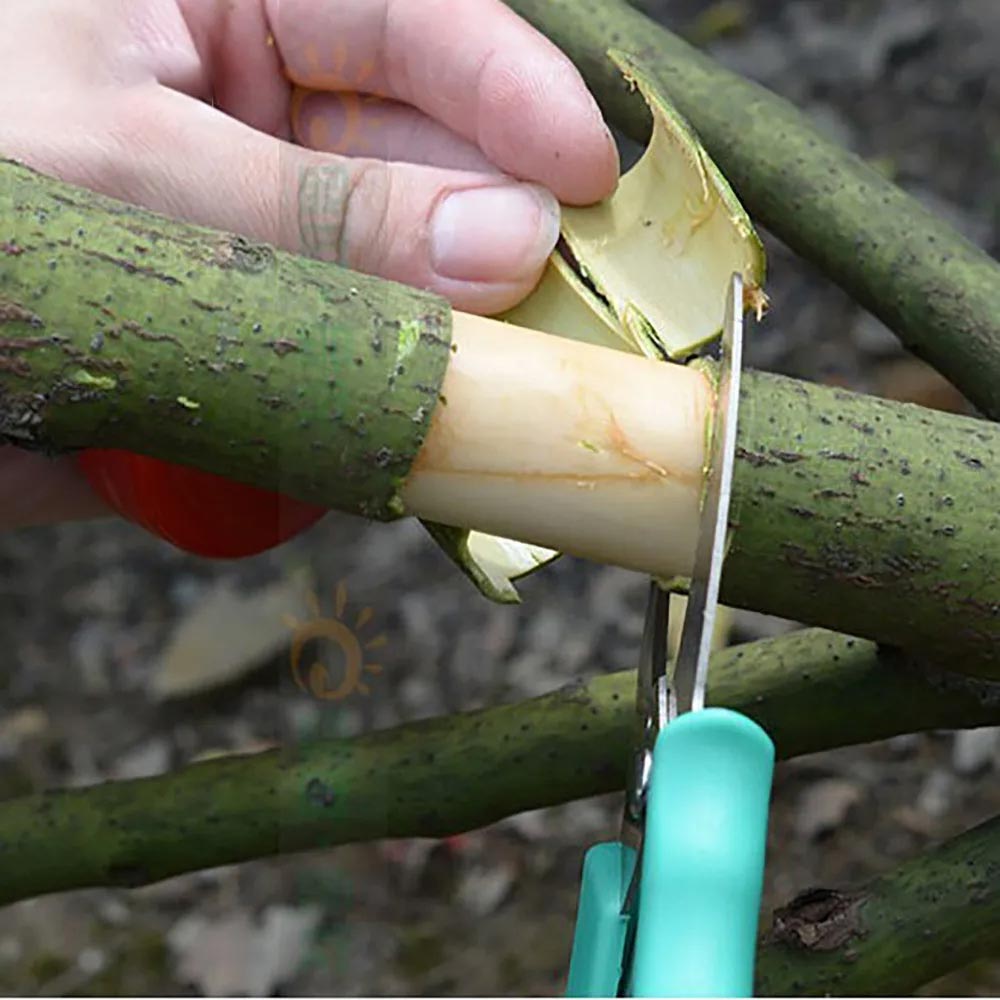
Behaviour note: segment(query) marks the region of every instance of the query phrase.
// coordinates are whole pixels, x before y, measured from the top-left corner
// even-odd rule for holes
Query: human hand
[[[498,0],[5,0],[0,10],[0,154],[17,158],[52,176],[179,218],[225,230],[438,292],[466,311],[496,313],[522,299],[534,285],[558,236],[558,201],[583,205],[610,195],[618,176],[617,152],[595,104],[573,66],[559,51]],[[105,510],[69,463],[0,447],[0,528],[100,514]],[[300,196],[318,192],[323,216]]]

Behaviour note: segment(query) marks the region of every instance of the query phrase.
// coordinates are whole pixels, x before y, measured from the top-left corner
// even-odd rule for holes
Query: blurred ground
[[[0,795],[163,772],[208,752],[254,749],[280,739],[354,733],[407,720],[541,693],[581,675],[633,666],[645,585],[636,575],[565,559],[523,585],[524,606],[498,609],[481,601],[413,524],[373,527],[333,515],[308,535],[274,553],[233,567],[181,555],[120,523],[23,532],[0,538],[0,691]],[[421,842],[366,845],[190,875],[135,892],[89,891],[50,897],[0,910],[0,992],[52,995],[121,993],[442,994],[559,994],[564,986],[581,858],[586,845],[613,834],[619,800],[611,797],[514,818],[448,845]],[[998,164],[1000,6],[993,0],[814,0],[706,3],[693,0],[647,0],[646,8],[709,47],[721,60],[797,101],[834,137],[873,161],[991,253],[1000,247]],[[801,759],[778,768],[766,905],[779,905],[800,889],[863,880],[1000,810],[997,732],[936,733]],[[965,405],[947,385],[900,351],[892,335],[814,272],[769,239],[771,316],[753,335],[754,365],[941,407]],[[383,671],[366,676],[371,690],[332,703],[289,692],[288,616],[309,616],[292,585],[307,573],[325,614],[337,607],[337,583],[346,583],[346,615],[373,608],[366,635],[387,637],[371,658]],[[985,963],[928,988],[928,993],[1000,994],[1000,964]],[[222,687],[177,701],[158,696],[198,685],[181,666],[204,662]],[[751,615],[737,616],[736,640],[746,640],[788,626]],[[181,622],[188,623],[179,652],[169,653]]]

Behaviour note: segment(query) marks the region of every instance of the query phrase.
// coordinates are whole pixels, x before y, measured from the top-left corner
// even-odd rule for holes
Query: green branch
[[[523,703],[411,724],[347,741],[323,741],[261,754],[203,762],[161,777],[38,794],[0,804],[0,903],[86,886],[138,886],[185,872],[277,854],[390,837],[443,836],[480,827],[519,812],[620,789],[625,774],[634,699],[634,673],[608,675]],[[879,651],[870,643],[812,630],[724,650],[714,658],[710,702],[737,708],[755,717],[773,735],[781,758],[922,730],[1000,722],[998,689],[959,675],[924,674],[918,665]]]
[[[0,439],[26,447],[60,451],[83,446],[118,447],[203,468],[239,480],[373,518],[389,519],[402,513],[397,494],[426,435],[450,352],[451,307],[438,297],[222,233],[182,223],[52,180],[9,161],[0,160],[0,217],[3,221],[0,278]],[[319,171],[301,178],[302,225],[322,226],[323,185],[337,183]]]
[[[756,994],[764,996],[906,996],[924,984],[983,957],[994,956],[1000,948],[1000,821],[998,817],[915,859],[859,890],[839,892],[819,890],[805,893],[775,914],[775,925],[759,955]]]
[[[794,106],[764,88],[730,72],[621,0],[507,0],[508,4],[556,42],[577,64],[610,119],[638,142],[647,140],[651,123],[643,100],[631,93],[605,52],[612,47],[638,55],[657,83],[697,131],[706,148],[755,219],[812,262],[895,331],[907,347],[953,381],[985,414],[1000,418],[1000,268],[997,263],[860,159],[826,139]]]
[[[731,518],[733,537],[723,579],[723,601],[900,646],[949,664],[953,670],[1000,677],[1000,434],[998,425],[771,375],[748,372],[742,402]]]

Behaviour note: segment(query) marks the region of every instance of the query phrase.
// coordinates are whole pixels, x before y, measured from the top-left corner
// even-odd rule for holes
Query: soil
[[[0,689],[0,796],[161,773],[211,752],[247,752],[286,738],[359,731],[538,694],[580,677],[635,665],[646,582],[636,574],[565,558],[522,584],[523,605],[501,608],[482,601],[415,524],[371,525],[332,514],[312,531],[275,552],[238,563],[216,563],[178,552],[124,523],[108,522],[23,531],[0,537]],[[137,890],[89,890],[46,897],[0,909],[0,992],[34,995],[277,993],[284,995],[557,995],[564,990],[581,861],[587,845],[615,835],[621,797],[609,796],[510,819],[450,841],[379,842],[195,873]],[[863,155],[995,256],[1000,248],[998,165],[1000,6],[991,0],[800,0],[796,2],[647,0],[645,8],[728,64],[793,100],[837,140]],[[1000,811],[1000,743],[996,729],[961,734],[938,732],[811,756],[779,765],[772,818],[765,914],[812,886],[847,889]],[[305,570],[324,610],[335,606],[341,580],[350,612],[372,607],[371,630],[386,635],[369,688],[337,703],[335,715],[289,683],[288,639],[269,633],[271,645],[196,696],[165,701],[156,697],[177,628],[217,597],[221,583],[251,595],[288,581]],[[967,408],[953,388],[903,352],[890,332],[768,235],[770,316],[754,333],[749,356],[754,366],[953,410]],[[1000,954],[925,988],[927,995],[1000,994]],[[737,613],[732,640],[741,642],[796,626],[749,613]],[[195,634],[185,649],[190,662],[211,638]],[[236,610],[226,626],[234,637],[242,627]]]

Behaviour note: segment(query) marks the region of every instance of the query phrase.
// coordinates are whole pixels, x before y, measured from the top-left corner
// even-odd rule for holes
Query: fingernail
[[[430,231],[432,265],[436,274],[445,279],[493,283],[516,281],[536,274],[556,245],[560,226],[559,205],[553,195],[543,188],[527,183],[455,191],[439,203],[432,218]]]

